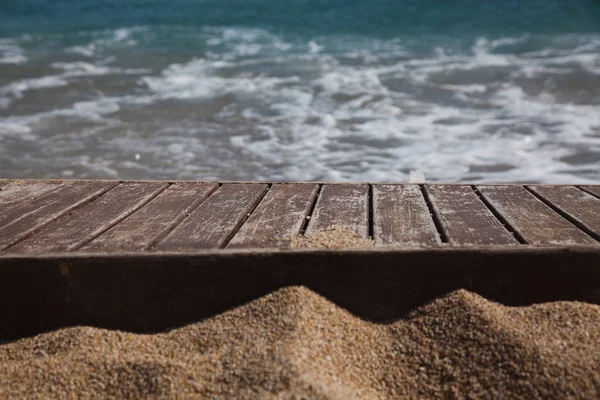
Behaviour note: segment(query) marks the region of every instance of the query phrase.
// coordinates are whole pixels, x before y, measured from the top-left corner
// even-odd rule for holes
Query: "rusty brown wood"
[[[447,239],[448,243],[455,245],[501,245],[518,244],[518,242],[485,205],[470,186],[440,185],[427,185],[425,189]]]
[[[210,193],[219,186],[215,183],[179,183],[170,186],[139,210],[123,221],[81,248],[80,251],[137,251],[146,250],[169,232],[178,224],[194,209],[208,197]]]
[[[310,209],[318,189],[318,185],[308,184],[274,184],[253,213],[236,234],[228,245],[227,248],[272,247],[289,247],[293,238],[299,234]]]
[[[58,188],[62,185],[57,182],[25,182],[23,183],[15,183],[3,187],[0,193],[0,227],[3,223],[3,218],[7,218],[11,208],[18,206],[22,206],[27,203],[31,202],[48,193]]]
[[[219,248],[225,246],[232,236],[259,202],[268,188],[267,184],[225,184],[194,211],[162,241],[154,247],[158,250],[171,250]]]
[[[478,187],[484,197],[528,243],[538,245],[555,245],[592,244],[597,243],[594,239],[587,235],[530,193],[523,186],[509,185],[500,185],[496,186],[482,186]]]
[[[13,205],[0,209],[0,251],[24,239],[43,227],[80,206],[96,198],[112,188],[117,183],[99,182],[74,183],[76,182],[61,185],[57,187],[52,186],[48,187],[40,183],[24,184],[30,187],[32,191],[23,190],[19,187],[16,192],[11,192],[12,185],[1,192],[13,197],[11,201]]]
[[[344,227],[356,233],[359,238],[368,238],[369,234],[369,205],[368,196],[369,186],[360,184],[346,184],[342,185],[324,185],[321,192],[314,209],[305,234],[308,235],[319,231],[323,231],[332,226]]]
[[[582,189],[594,195],[599,198],[600,198],[600,186],[584,186],[586,187],[582,187]]]
[[[73,211],[67,216],[45,227],[29,238],[10,248],[7,252],[14,253],[40,253],[75,250],[109,229],[136,211],[168,186],[166,183],[144,183],[122,184],[116,187],[94,201]]]
[[[373,221],[374,243],[379,246],[401,245],[418,246],[431,246],[441,244],[440,238],[419,185],[373,185]]]
[[[579,227],[584,229],[592,236],[598,240],[600,237],[600,199],[595,197],[584,191],[572,186],[530,186],[529,189],[550,204],[573,220]]]

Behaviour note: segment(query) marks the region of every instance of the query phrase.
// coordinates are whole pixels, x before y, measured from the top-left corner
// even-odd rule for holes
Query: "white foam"
[[[25,56],[22,48],[17,44],[13,41],[9,39],[0,39],[0,64],[22,64],[28,61],[27,57]]]
[[[229,63],[218,61],[213,62],[205,59],[200,59],[184,64],[173,64],[158,77],[143,77],[141,83],[145,85],[153,92],[163,99],[175,98],[180,99],[200,99],[223,95],[229,93],[263,93],[273,89],[278,85],[298,81],[296,77],[285,78],[267,77],[253,77],[242,74],[231,77],[221,77],[214,74],[215,69],[231,66]]]
[[[35,90],[66,86],[68,83],[62,76],[45,76],[44,77],[18,80],[20,81],[13,82],[0,88],[0,106],[7,108],[11,104],[14,99],[22,98],[25,92]]]
[[[59,69],[64,71],[63,77],[97,76],[113,74],[133,75],[150,73],[151,69],[125,69],[98,64],[94,64],[86,62],[79,61],[77,62],[60,62],[51,64],[54,68]]]
[[[308,42],[309,53],[312,54],[317,54],[324,50],[324,47],[317,44],[317,42],[313,40],[312,40]]]
[[[76,101],[71,106],[39,114],[0,120],[0,129],[10,126],[11,138],[24,134],[37,135],[44,124],[61,119],[87,122],[99,130],[86,128],[86,135],[100,135],[106,127],[116,127],[109,143],[102,143],[117,154],[104,160],[92,158],[77,160],[75,164],[95,173],[117,174],[123,171],[155,177],[160,174],[165,177],[284,180],[408,181],[526,181],[588,183],[600,179],[600,163],[584,160],[575,166],[561,160],[581,150],[600,153],[600,104],[593,98],[595,87],[584,87],[587,96],[568,98],[572,85],[559,80],[569,75],[576,85],[579,72],[592,79],[600,65],[600,42],[594,36],[571,38],[566,43],[527,36],[476,40],[465,49],[452,43],[437,44],[426,52],[412,53],[413,42],[350,37],[330,37],[294,42],[258,29],[204,29],[199,37],[211,49],[194,59],[168,66],[159,73],[140,77],[138,87],[125,96]],[[88,60],[53,64],[60,74],[35,81],[14,82],[0,94],[15,97],[38,87],[66,84],[81,77],[110,75],[147,74],[151,71],[118,69],[113,63]],[[89,56],[98,56],[105,48],[135,39],[136,31],[106,32],[92,40]],[[510,53],[506,47],[540,39],[549,41],[545,48],[525,53]],[[155,119],[131,121],[129,111],[138,112],[144,108],[160,110]],[[178,119],[169,119],[171,108]]]

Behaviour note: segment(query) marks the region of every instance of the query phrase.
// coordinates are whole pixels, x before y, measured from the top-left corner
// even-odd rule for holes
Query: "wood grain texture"
[[[123,221],[81,248],[80,251],[138,251],[145,250],[168,233],[178,224],[194,209],[201,203],[219,186],[215,183],[180,183],[172,185],[143,207]]]
[[[0,227],[3,223],[2,221],[7,219],[11,208],[18,206],[24,206],[25,204],[35,200],[50,192],[59,188],[62,184],[55,182],[28,182],[26,183],[14,183],[10,185],[6,185],[0,192]]]
[[[154,249],[173,251],[177,250],[192,249],[220,248],[226,245],[228,241],[259,202],[268,188],[267,184],[225,184],[194,211],[162,241],[156,245]]]
[[[446,235],[448,242],[453,245],[501,245],[518,244],[518,242],[485,205],[470,186],[444,185],[427,185],[425,188],[435,212]]]
[[[585,186],[583,187],[587,192],[591,193],[599,198],[600,198],[600,186]]]
[[[10,205],[0,209],[0,251],[22,240],[53,221],[70,212],[76,208],[96,198],[112,188],[117,183],[103,182],[73,182],[55,186],[46,186],[42,184],[34,183],[23,185],[33,190],[23,192],[20,186],[12,193],[13,184],[1,192],[9,195]]]
[[[531,190],[546,201],[567,215],[590,232],[596,239],[600,238],[600,199],[584,191],[572,186],[529,186]]]
[[[274,184],[253,213],[236,234],[228,245],[227,248],[272,247],[289,247],[292,239],[299,234],[301,228],[311,207],[319,185],[307,184]]]
[[[374,228],[374,241],[376,246],[387,246],[391,245],[398,246],[429,246],[441,244],[440,238],[419,185],[373,185]]]
[[[554,245],[593,244],[597,242],[580,230],[534,196],[521,186],[505,185],[483,186],[478,187],[484,197],[528,243],[538,245]]]
[[[358,184],[344,184],[342,185],[324,185],[316,204],[305,234],[308,235],[315,232],[323,231],[332,226],[345,227],[356,233],[359,238],[368,238],[369,234],[368,185]]]
[[[31,237],[19,243],[7,251],[13,253],[42,253],[75,250],[104,232],[121,221],[134,212],[167,187],[167,184],[155,182],[157,183],[128,183],[119,185],[94,201],[69,213],[69,215],[43,228]]]

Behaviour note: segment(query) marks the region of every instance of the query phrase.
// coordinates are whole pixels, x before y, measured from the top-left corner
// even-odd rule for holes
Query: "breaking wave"
[[[413,172],[429,181],[508,181],[589,183],[600,180],[600,34],[529,35],[491,38],[408,37],[381,39],[371,37],[334,35],[306,38],[278,35],[267,30],[238,28],[199,28],[158,26],[75,33],[68,37],[53,35],[26,36],[0,41],[0,163],[5,175],[139,178],[384,181],[407,181]]]

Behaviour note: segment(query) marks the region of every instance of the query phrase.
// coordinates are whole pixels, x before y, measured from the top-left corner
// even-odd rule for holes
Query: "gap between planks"
[[[444,229],[442,225],[440,216],[435,208],[432,203],[428,193],[427,192],[424,184],[419,184],[420,190],[429,211],[430,217],[432,218],[435,227],[440,238],[442,244],[449,244],[449,239],[447,233]]]
[[[529,186],[524,186],[525,189],[539,200],[558,214],[573,225],[594,239],[600,242],[600,234],[597,233],[588,228],[587,226],[579,221],[575,218],[571,216],[568,212],[563,210],[560,206],[555,204],[540,193],[537,192]],[[589,194],[589,192],[577,187],[573,187],[584,193]]]
[[[30,238],[40,231],[61,219],[66,215],[70,215],[72,212],[77,211],[81,208],[86,206],[108,193],[120,185],[120,183],[114,182],[112,186],[108,185],[103,188],[98,190],[95,194],[84,198],[70,204],[63,209],[49,216],[48,219],[20,233],[16,236],[6,245],[0,247],[0,251],[3,252],[9,250],[13,247]],[[58,185],[58,187],[44,193],[39,199],[43,199],[54,194],[59,190],[66,190],[71,183],[72,182],[67,182]]]
[[[487,208],[496,218],[509,233],[521,244],[529,244],[527,240],[521,235],[515,227],[510,224],[506,218],[483,196],[476,185],[472,185],[471,188],[482,202]]]
[[[304,236],[309,224],[313,214],[313,212],[315,208],[322,191],[324,185],[322,184],[317,184],[317,191],[314,197],[306,215],[305,216],[304,221],[300,230],[299,235],[300,236]]]
[[[223,249],[227,247],[227,246],[244,224],[251,216],[252,214],[263,200],[267,194],[271,189],[273,185],[271,182],[267,186],[266,190],[264,190],[261,196],[254,203],[251,207],[249,212],[247,212],[245,216],[232,230],[219,247],[219,248]]]
[[[182,223],[183,223],[185,219],[189,217],[191,213],[195,211],[198,208],[214,194],[223,184],[215,184],[214,188],[203,198],[199,200],[196,204],[192,204],[186,211],[184,215],[174,221],[173,224],[168,227],[161,232],[146,246],[145,246],[143,250],[146,251],[153,249],[157,245]]]
[[[576,187],[585,192],[599,199],[600,199],[600,186],[587,187],[585,186],[576,186]]]
[[[84,240],[80,242],[75,244],[67,249],[69,251],[75,251],[82,247],[86,245],[112,228],[142,208],[146,205],[172,185],[171,183],[166,183],[152,194],[144,201],[131,208],[131,209],[124,212],[108,223],[106,227],[97,231],[92,233],[89,237]],[[123,184],[121,183],[114,188],[121,186]]]

